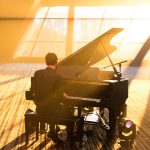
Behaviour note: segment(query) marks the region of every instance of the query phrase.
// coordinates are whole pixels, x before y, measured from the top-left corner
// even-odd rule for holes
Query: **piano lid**
[[[116,47],[111,45],[110,44],[111,39],[117,34],[123,30],[122,28],[113,28],[111,29],[95,39],[89,43],[78,50],[74,53],[70,55],[58,63],[57,68],[60,66],[68,66],[72,65],[76,66],[77,65],[84,66],[88,67],[96,63],[104,58],[108,55],[115,51],[116,49]]]

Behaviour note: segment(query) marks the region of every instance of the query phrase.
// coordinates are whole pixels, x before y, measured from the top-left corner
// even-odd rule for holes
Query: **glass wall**
[[[31,25],[28,29],[19,45],[18,44],[17,51],[15,57],[42,57],[48,52],[55,52],[59,58],[63,58],[70,54],[70,53],[74,52],[95,38],[99,36],[108,30],[112,28],[124,28],[123,32],[119,33],[110,43],[117,46],[117,50],[113,53],[111,57],[115,59],[134,59],[139,52],[146,41],[150,35],[150,7],[138,6],[107,6],[85,7],[76,7],[70,8],[67,6],[57,6],[55,7],[41,7],[32,21]],[[150,50],[145,55],[144,60],[150,60]],[[70,11],[74,14],[73,18],[68,18]]]

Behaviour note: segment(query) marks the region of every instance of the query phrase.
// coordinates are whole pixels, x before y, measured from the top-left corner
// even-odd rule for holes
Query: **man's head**
[[[57,63],[57,59],[58,61],[57,55],[54,53],[48,53],[45,57],[46,64],[49,65],[56,65]]]

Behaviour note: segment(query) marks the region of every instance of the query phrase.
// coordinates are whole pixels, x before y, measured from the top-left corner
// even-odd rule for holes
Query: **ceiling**
[[[35,1],[27,0],[1,0],[0,5],[0,17],[1,19],[14,18],[22,18],[26,17],[26,18],[30,17],[34,17],[37,11],[40,7],[49,6],[67,6],[71,7],[78,6],[109,6],[114,5],[112,6],[118,5],[123,6],[127,5],[128,7],[129,5],[134,6],[150,5],[150,0],[112,0],[33,0]],[[72,17],[74,16],[69,16]]]

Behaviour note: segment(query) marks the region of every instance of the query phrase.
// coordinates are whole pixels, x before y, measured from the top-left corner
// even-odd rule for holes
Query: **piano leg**
[[[109,140],[114,140],[114,139],[116,135],[116,127],[117,123],[118,109],[114,108],[108,108],[109,112],[109,123],[110,129],[108,130],[106,136],[108,141]]]
[[[84,122],[84,117],[81,116],[79,120],[79,131],[80,135],[79,140],[79,147],[81,148],[83,145],[83,134],[84,130],[83,132]]]
[[[78,107],[78,112],[77,116],[78,118],[78,122],[76,122],[77,126],[77,133],[79,133],[79,147],[81,148],[83,145],[83,140],[84,128],[83,130],[84,126],[84,118],[85,117],[81,116],[81,112],[82,108],[80,107]]]
[[[118,117],[126,117],[127,106],[126,103],[124,103],[119,106],[118,107],[108,108],[109,112],[109,122],[110,130],[108,130],[106,135],[107,139],[111,141],[111,140],[115,140],[115,138],[118,134],[117,127]]]

